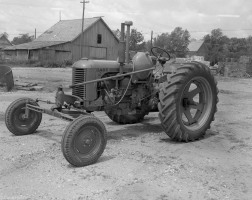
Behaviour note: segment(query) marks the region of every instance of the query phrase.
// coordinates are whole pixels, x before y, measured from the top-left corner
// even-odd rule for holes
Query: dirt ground
[[[189,143],[180,143],[171,141],[163,131],[156,113],[149,114],[142,123],[131,125],[119,125],[113,122],[101,111],[94,114],[103,121],[108,131],[108,141],[105,151],[96,164],[80,168],[73,167],[63,157],[60,146],[62,134],[68,123],[50,116],[43,115],[43,121],[35,134],[26,136],[14,136],[7,130],[4,120],[4,114],[7,107],[11,102],[20,97],[43,98],[53,100],[56,85],[62,84],[64,86],[71,84],[71,69],[14,68],[15,83],[26,82],[37,82],[44,87],[44,91],[25,91],[21,90],[10,92],[0,92],[0,199],[13,200],[57,199],[96,200],[180,200],[204,200],[252,200],[252,83],[252,79],[241,79],[219,78],[218,86],[220,91],[218,109],[215,120],[205,137],[201,140]]]

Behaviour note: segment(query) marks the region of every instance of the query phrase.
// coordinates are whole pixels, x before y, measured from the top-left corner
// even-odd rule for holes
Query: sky
[[[163,33],[169,33],[177,27],[181,27],[188,30],[191,34],[191,38],[201,39],[212,30],[218,28],[222,29],[223,33],[229,37],[236,37],[240,38],[252,35],[252,0],[90,0],[85,5],[85,18],[103,16],[104,20],[112,30],[120,29],[120,23],[127,21],[133,21],[133,28],[135,28],[144,35],[145,40],[150,40],[152,30],[154,34],[154,37]],[[34,35],[36,28],[37,36],[44,32],[60,20],[76,19],[82,19],[82,5],[81,0],[0,0],[0,33],[7,32],[10,40],[21,34],[29,33],[29,35]]]

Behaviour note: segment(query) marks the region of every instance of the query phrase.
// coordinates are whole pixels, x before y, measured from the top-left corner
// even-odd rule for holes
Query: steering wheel
[[[151,50],[151,52],[157,59],[161,64],[165,64],[168,60],[169,61],[171,57],[169,53],[164,49],[157,47],[152,47]],[[167,57],[163,57],[163,53],[164,53],[168,56]],[[157,53],[157,50],[161,51],[161,53]]]

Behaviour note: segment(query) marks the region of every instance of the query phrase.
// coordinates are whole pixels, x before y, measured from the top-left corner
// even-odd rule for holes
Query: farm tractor
[[[158,47],[151,47],[152,56],[147,52],[137,52],[131,60],[129,54],[129,41],[130,27],[133,22],[127,21],[121,24],[121,33],[117,61],[101,60],[93,60],[84,58],[74,63],[72,67],[72,85],[68,86],[72,89],[72,95],[64,93],[63,87],[58,88],[54,102],[38,99],[22,98],[12,102],[6,110],[5,121],[7,128],[15,135],[25,135],[34,133],[41,123],[43,113],[51,115],[70,122],[64,132],[61,143],[61,148],[64,156],[69,163],[78,167],[89,165],[95,163],[102,154],[106,146],[107,140],[107,132],[104,123],[91,112],[97,111],[105,111],[106,115],[113,121],[119,124],[129,124],[141,122],[149,112],[159,112],[159,116],[163,130],[172,140],[187,142],[196,140],[204,136],[212,121],[217,110],[218,94],[217,84],[208,67],[201,63],[197,62],[190,62],[182,63],[171,62],[171,56],[166,50]],[[38,102],[53,104],[51,108],[41,108]],[[172,70],[165,70],[166,67]]]

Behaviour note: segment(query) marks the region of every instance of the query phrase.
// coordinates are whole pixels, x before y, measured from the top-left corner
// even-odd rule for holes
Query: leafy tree
[[[131,29],[130,39],[129,44],[129,49],[133,51],[140,51],[145,49],[145,46],[144,37],[141,32],[138,32],[137,29]]]
[[[159,35],[155,38],[154,39],[154,46],[158,46],[159,47],[167,50],[168,46],[169,38],[170,40],[169,35],[170,37],[169,33],[161,33],[163,34]]]
[[[129,41],[129,50],[134,51],[141,51],[146,50],[146,44],[144,40],[144,37],[141,32],[137,31],[137,29],[133,29],[135,28],[131,29],[131,31]],[[113,32],[114,34],[119,40],[121,36],[121,31],[118,29],[114,31]],[[125,40],[126,38],[126,32],[125,34]]]
[[[187,30],[183,30],[181,27],[177,27],[170,33],[172,34],[166,33],[162,33],[162,34],[157,36],[154,40],[154,46],[159,46],[157,47],[163,48],[172,54],[176,55],[178,57],[185,57],[188,50],[187,47],[190,41],[190,34]]]
[[[218,28],[211,31],[211,34],[206,34],[208,35],[204,36],[204,40],[208,48],[208,54],[205,59],[209,61],[210,61],[211,65],[213,65],[219,62],[220,61],[224,60],[224,58],[228,55],[229,51],[229,47],[225,45],[227,45],[229,41],[229,39],[227,36],[223,35],[222,30]]]
[[[169,38],[168,47],[170,49],[171,53],[173,53],[178,57],[185,57],[188,51],[188,49],[187,48],[190,41],[190,35],[188,31],[186,30],[184,30],[180,27],[176,27],[171,33]]]
[[[233,58],[237,60],[242,56],[251,56],[252,54],[252,35],[247,38],[239,38],[233,37],[235,38],[229,38],[222,33],[221,29],[215,29],[211,31],[211,34],[206,35],[204,38],[205,43],[206,43],[209,50],[209,52],[206,59],[210,61],[212,66],[213,65],[219,61],[223,61],[227,58]]]
[[[247,48],[247,55],[252,56],[252,36],[250,36],[246,38]]]
[[[12,43],[16,45],[24,43],[27,43],[33,41],[34,37],[35,36],[29,36],[28,32],[27,34],[23,34],[17,37],[14,37]]]

